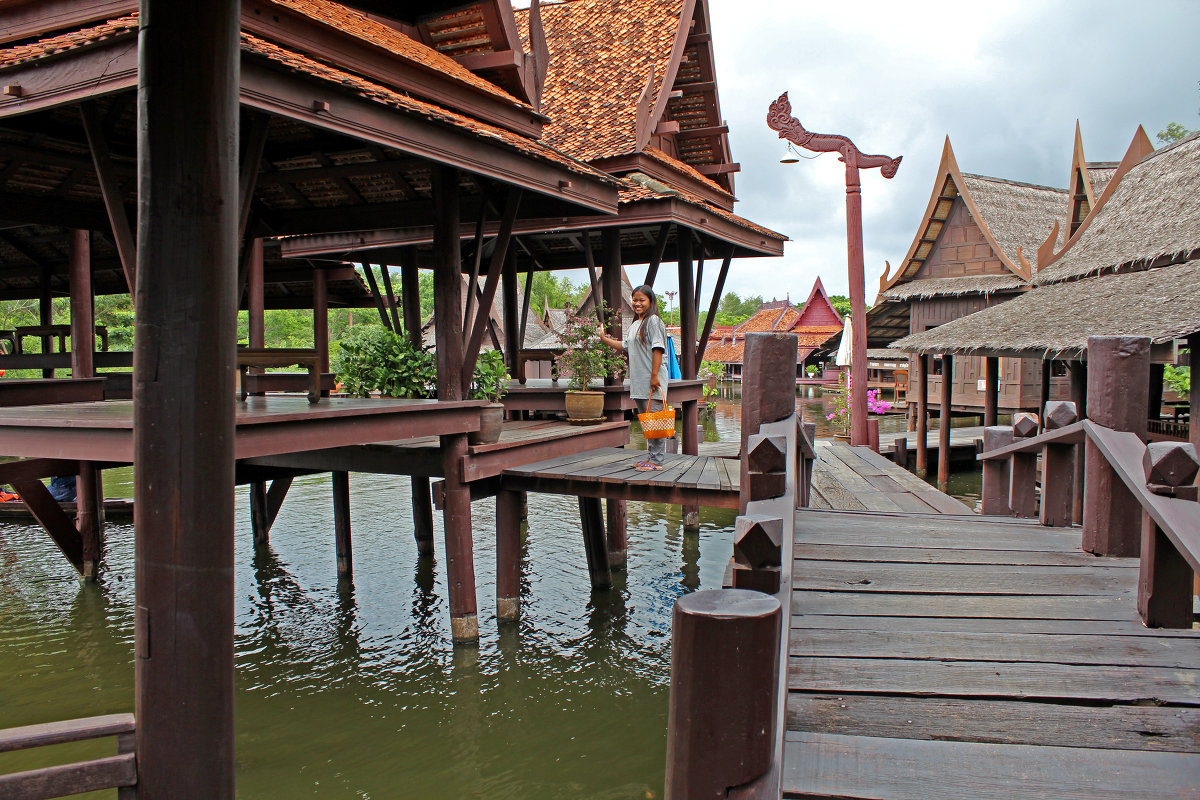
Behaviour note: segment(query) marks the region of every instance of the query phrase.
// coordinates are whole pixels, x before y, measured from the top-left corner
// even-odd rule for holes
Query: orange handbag
[[[664,438],[675,436],[675,411],[673,407],[667,405],[666,401],[665,392],[660,385],[660,390],[664,410],[637,414],[645,439]]]

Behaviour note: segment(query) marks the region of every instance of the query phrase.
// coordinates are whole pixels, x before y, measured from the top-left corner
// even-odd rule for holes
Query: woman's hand
[[[656,371],[651,374],[650,381],[650,388],[652,393],[657,390],[661,388],[660,378],[657,371]]]

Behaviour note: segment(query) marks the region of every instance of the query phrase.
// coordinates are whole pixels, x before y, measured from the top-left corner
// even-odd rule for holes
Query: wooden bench
[[[65,341],[71,336],[71,325],[58,324],[54,325],[17,326],[10,337],[6,331],[0,339],[7,339],[14,344],[14,354],[19,354],[23,352],[22,340],[27,337],[48,338],[54,338],[58,340],[58,352],[68,352]],[[95,335],[101,338],[101,351],[107,351],[109,346],[107,327],[97,325],[95,329]]]
[[[310,404],[318,403],[321,397],[321,386],[320,357],[316,350],[293,348],[238,348],[237,363],[239,374],[239,399],[244,402],[248,394],[248,371],[249,367],[268,368],[297,366],[306,369],[309,375],[308,388],[308,397]]]

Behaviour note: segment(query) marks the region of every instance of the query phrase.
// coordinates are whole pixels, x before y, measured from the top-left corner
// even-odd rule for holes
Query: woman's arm
[[[624,351],[623,342],[608,335],[604,327],[598,327],[598,335],[600,340],[606,345],[618,351]]]
[[[652,362],[650,374],[650,386],[652,397],[654,392],[662,388],[664,392],[666,387],[661,387],[660,372],[663,362],[664,350],[655,347],[652,351]]]

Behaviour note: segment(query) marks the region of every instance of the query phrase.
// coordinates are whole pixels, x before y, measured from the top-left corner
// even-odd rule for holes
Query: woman
[[[614,349],[628,353],[629,365],[630,392],[639,413],[662,410],[668,383],[668,372],[666,356],[667,336],[666,326],[658,314],[656,297],[650,285],[643,285],[633,289],[631,302],[636,318],[623,342],[608,335],[602,326],[599,330],[600,340]],[[634,466],[639,471],[662,471],[665,460],[665,438],[647,439],[647,458]]]

